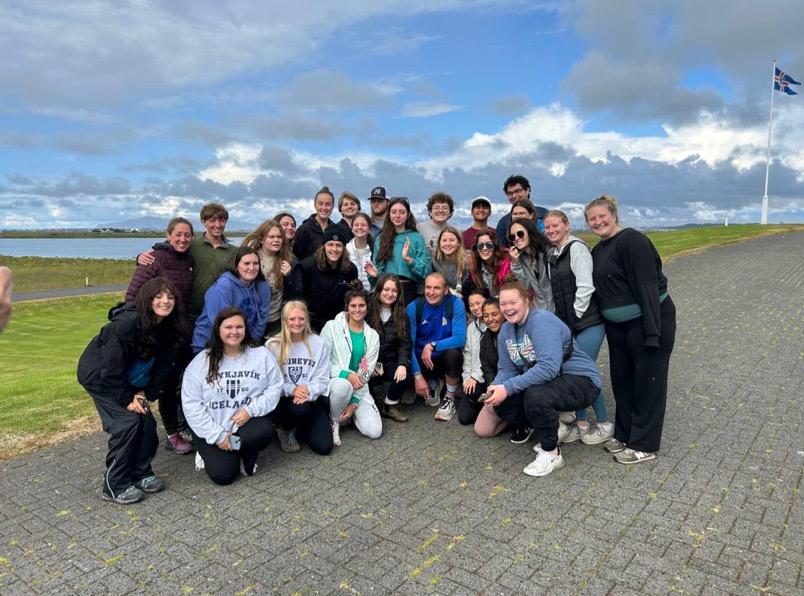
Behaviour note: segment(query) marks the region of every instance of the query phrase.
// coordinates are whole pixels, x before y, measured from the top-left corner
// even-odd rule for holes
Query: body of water
[[[130,237],[126,238],[0,238],[0,255],[19,257],[24,256],[78,258],[97,258],[128,259],[135,258],[139,253],[149,249],[155,244],[162,241],[158,238],[148,237]],[[229,240],[238,246],[242,238],[230,238]]]

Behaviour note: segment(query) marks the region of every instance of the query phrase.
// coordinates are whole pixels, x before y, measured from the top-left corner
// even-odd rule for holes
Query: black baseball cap
[[[372,189],[371,191],[369,200],[372,201],[383,201],[387,200],[386,190],[383,186],[379,186]]]

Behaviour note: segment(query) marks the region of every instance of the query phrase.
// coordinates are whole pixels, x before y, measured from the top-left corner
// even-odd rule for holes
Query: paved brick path
[[[565,446],[566,468],[544,479],[527,478],[520,471],[533,457],[529,446],[514,446],[504,438],[481,441],[456,423],[436,424],[431,411],[419,406],[408,425],[389,424],[381,441],[363,440],[354,430],[344,431],[344,446],[329,458],[305,452],[288,456],[272,446],[262,457],[259,475],[226,488],[215,487],[184,458],[159,450],[154,469],[170,483],[166,491],[130,508],[105,504],[97,498],[104,452],[104,435],[98,434],[0,464],[0,593],[270,593],[460,593],[651,594],[673,592],[693,594],[804,594],[804,515],[800,493],[804,463],[802,299],[804,295],[804,234],[788,234],[715,249],[675,261],[666,268],[680,316],[663,447],[657,462],[631,467],[618,465],[599,448],[580,445]]]

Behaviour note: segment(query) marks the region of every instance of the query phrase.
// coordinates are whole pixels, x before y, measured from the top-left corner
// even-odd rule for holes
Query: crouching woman
[[[250,477],[256,472],[258,453],[269,445],[273,437],[273,423],[269,414],[277,407],[282,385],[282,376],[274,356],[263,346],[252,347],[244,313],[237,308],[227,307],[218,313],[212,326],[212,334],[206,348],[197,355],[185,370],[182,386],[182,405],[197,446],[196,468],[203,467],[212,481],[220,485],[232,484],[239,472]]]
[[[143,499],[145,493],[156,493],[164,488],[164,482],[153,474],[151,463],[158,446],[156,424],[149,403],[175,386],[179,351],[188,336],[183,320],[179,313],[179,295],[175,285],[166,278],[156,277],[142,284],[136,295],[136,302],[109,312],[110,321],[88,345],[79,359],[77,373],[78,381],[91,396],[99,413],[104,431],[109,434],[108,449],[101,493],[103,499],[129,505]]]
[[[514,422],[506,416],[524,416],[539,442],[537,458],[522,471],[531,476],[544,476],[565,465],[558,445],[559,413],[589,407],[600,392],[601,378],[596,365],[576,344],[568,327],[552,313],[544,309],[530,307],[527,289],[517,281],[507,281],[502,286],[498,302],[506,321],[498,335],[499,351],[498,372],[488,390],[489,395],[475,425],[476,431],[479,427],[493,428],[503,421]]]

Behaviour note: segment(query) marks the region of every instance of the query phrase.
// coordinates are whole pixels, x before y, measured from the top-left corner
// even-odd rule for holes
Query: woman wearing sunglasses
[[[509,230],[509,256],[511,264],[511,269],[516,277],[528,291],[532,293],[537,307],[554,312],[552,291],[547,265],[549,245],[543,235],[538,232],[534,223],[526,218],[512,221]]]
[[[493,230],[488,229],[478,233],[471,252],[471,257],[469,265],[469,275],[463,286],[463,296],[468,297],[478,288],[486,288],[492,297],[496,297],[504,279],[511,271],[511,264],[504,254],[498,242],[496,234]]]

